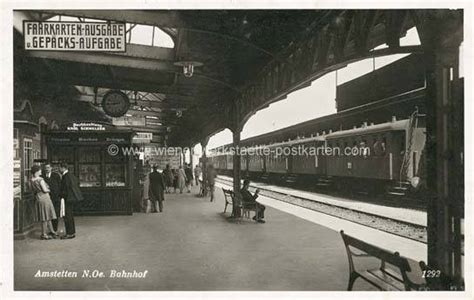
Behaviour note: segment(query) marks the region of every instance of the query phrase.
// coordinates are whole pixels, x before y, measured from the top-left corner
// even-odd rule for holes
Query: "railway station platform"
[[[165,195],[164,213],[136,213],[130,216],[85,216],[76,218],[77,238],[69,240],[56,240],[44,241],[38,239],[39,233],[24,240],[16,240],[14,244],[15,290],[91,290],[196,291],[225,291],[229,290],[244,291],[346,291],[348,280],[348,264],[344,245],[338,232],[292,214],[267,206],[266,215],[267,224],[260,224],[248,219],[239,224],[228,220],[229,212],[223,215],[224,201],[221,189],[216,188],[216,201],[211,203],[208,198],[195,197],[196,190],[191,193]],[[48,278],[34,277],[39,272],[67,271],[79,273],[76,278]],[[131,272],[148,272],[144,278],[108,278],[111,270]],[[80,278],[84,270],[104,272],[105,278]],[[374,290],[361,279],[355,283],[354,290]],[[362,264],[379,264],[368,260]]]
[[[339,197],[295,189],[289,187],[279,186],[253,181],[250,187],[270,190],[282,194],[290,195],[296,197],[324,203],[331,205],[343,207],[357,211],[364,211],[382,217],[394,219],[421,226],[427,226],[427,215],[426,211],[406,208],[401,205],[398,207],[389,206],[382,204],[371,203],[366,201],[361,201],[353,199]],[[219,175],[218,178],[223,182],[227,182],[231,184],[233,179],[229,176]]]

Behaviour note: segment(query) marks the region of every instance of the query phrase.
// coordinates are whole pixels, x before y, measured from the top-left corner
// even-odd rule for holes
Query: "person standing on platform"
[[[150,175],[149,171],[151,171],[148,169],[143,171],[146,173],[144,174],[143,183],[142,197],[141,206],[141,211],[146,213],[148,212],[149,202],[149,192],[150,180],[149,175]]]
[[[172,171],[169,164],[167,164],[165,170],[163,170],[162,174],[163,174],[165,182],[165,191],[166,193],[170,193],[173,186],[174,180],[173,172]]]
[[[60,191],[60,196],[64,201],[65,210],[64,220],[66,232],[66,236],[60,237],[63,239],[70,239],[75,238],[75,228],[73,207],[75,203],[77,203],[83,200],[83,197],[79,185],[79,181],[76,176],[69,172],[67,163],[60,163],[60,171],[62,174],[61,186]]]
[[[173,179],[173,183],[174,193],[176,193],[178,186],[178,170],[173,168],[172,171]]]
[[[188,191],[189,194],[191,191],[190,189],[193,183],[193,174],[191,166],[191,164],[186,164],[185,170],[186,178],[186,184]]]
[[[184,188],[186,184],[187,177],[182,165],[181,164],[177,172],[177,187],[179,188],[180,192],[181,193],[182,193]]]
[[[201,176],[202,170],[198,163],[195,167],[194,172],[195,183],[199,188],[199,180]]]
[[[214,198],[215,182],[215,178],[217,177],[217,173],[212,164],[210,164],[208,165],[207,176],[207,182],[210,194],[210,202],[213,202]]]
[[[153,170],[149,175],[149,192],[148,192],[150,199],[150,207],[153,212],[163,212],[164,191],[165,189],[165,180],[163,174],[158,171],[156,165],[153,165]]]
[[[39,165],[34,165],[31,169],[32,178],[31,179],[31,185],[36,199],[38,218],[42,225],[42,232],[41,239],[48,240],[54,238],[58,236],[52,225],[52,220],[56,219],[56,215],[52,201],[51,201],[49,193],[50,191],[49,187],[45,181],[41,176],[41,169]],[[48,235],[48,228],[50,232]]]
[[[54,207],[57,218],[51,220],[54,231],[58,231],[58,221],[60,217],[60,212],[61,200],[60,196],[61,180],[61,176],[56,172],[52,172],[52,167],[50,163],[44,163],[44,171],[42,176],[49,187],[50,193],[50,197]]]

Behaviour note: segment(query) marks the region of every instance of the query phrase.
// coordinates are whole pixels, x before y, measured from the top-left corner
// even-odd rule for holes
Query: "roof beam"
[[[179,13],[175,11],[165,10],[160,11],[152,10],[79,10],[42,10],[42,11],[50,14],[68,16],[114,21],[132,23],[164,27],[178,28],[184,26],[184,23],[180,20]]]
[[[163,85],[153,82],[137,80],[124,79],[115,81],[110,78],[91,76],[79,76],[75,75],[61,74],[61,83],[84,86],[124,90],[148,92],[153,92],[165,94],[177,94],[177,92],[187,92],[192,93],[196,91],[192,88],[180,87],[176,87],[168,85]],[[52,83],[58,82],[53,78],[43,78],[39,80],[34,80],[35,82]],[[189,98],[196,99],[194,96],[189,95],[181,95]]]
[[[127,51],[123,53],[85,52],[46,51],[28,51],[27,55],[31,57],[44,59],[75,62],[88,64],[92,64],[121,67],[158,71],[177,72],[179,71],[177,67],[173,65],[174,57],[174,49],[138,45],[127,45]]]
[[[164,121],[163,118],[169,117],[175,114],[171,113],[161,112],[153,111],[139,110],[133,109],[129,109],[127,112],[127,114],[131,114],[134,116],[138,117],[145,116],[143,117],[150,116],[157,117],[159,118],[158,121]]]
[[[146,132],[150,132],[158,134],[162,134],[168,132],[167,127],[170,127],[168,126],[134,126],[118,125],[122,128],[126,128],[131,129],[135,131]]]
[[[194,101],[179,100],[179,96],[174,96],[178,98],[168,98],[163,101],[156,101],[138,100],[130,99],[131,104],[137,103],[138,106],[142,106],[146,107],[164,109],[178,109],[185,110],[188,104],[192,104]],[[94,94],[83,94],[78,96],[77,101],[83,101],[93,103],[94,101]],[[101,104],[102,96],[97,96],[97,102]]]

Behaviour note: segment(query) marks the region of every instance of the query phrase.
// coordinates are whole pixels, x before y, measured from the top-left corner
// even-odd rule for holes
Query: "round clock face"
[[[130,104],[129,100],[126,94],[120,91],[113,90],[106,93],[103,98],[102,103],[102,107],[106,114],[115,117],[119,117],[124,115],[128,111]]]

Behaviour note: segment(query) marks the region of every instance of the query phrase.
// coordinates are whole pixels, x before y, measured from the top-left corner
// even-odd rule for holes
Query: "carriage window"
[[[381,156],[383,155],[381,145],[380,137],[375,137],[377,138],[374,138],[372,146],[374,156]]]
[[[382,154],[380,155],[384,155],[386,154],[387,142],[386,137],[383,137],[382,139],[381,146]]]
[[[403,135],[399,135],[401,136],[400,139],[400,155],[404,155],[405,153],[406,148],[404,136]]]
[[[362,139],[359,144],[359,147],[363,157],[366,158],[367,158],[369,154],[369,150],[367,140],[363,139]]]

